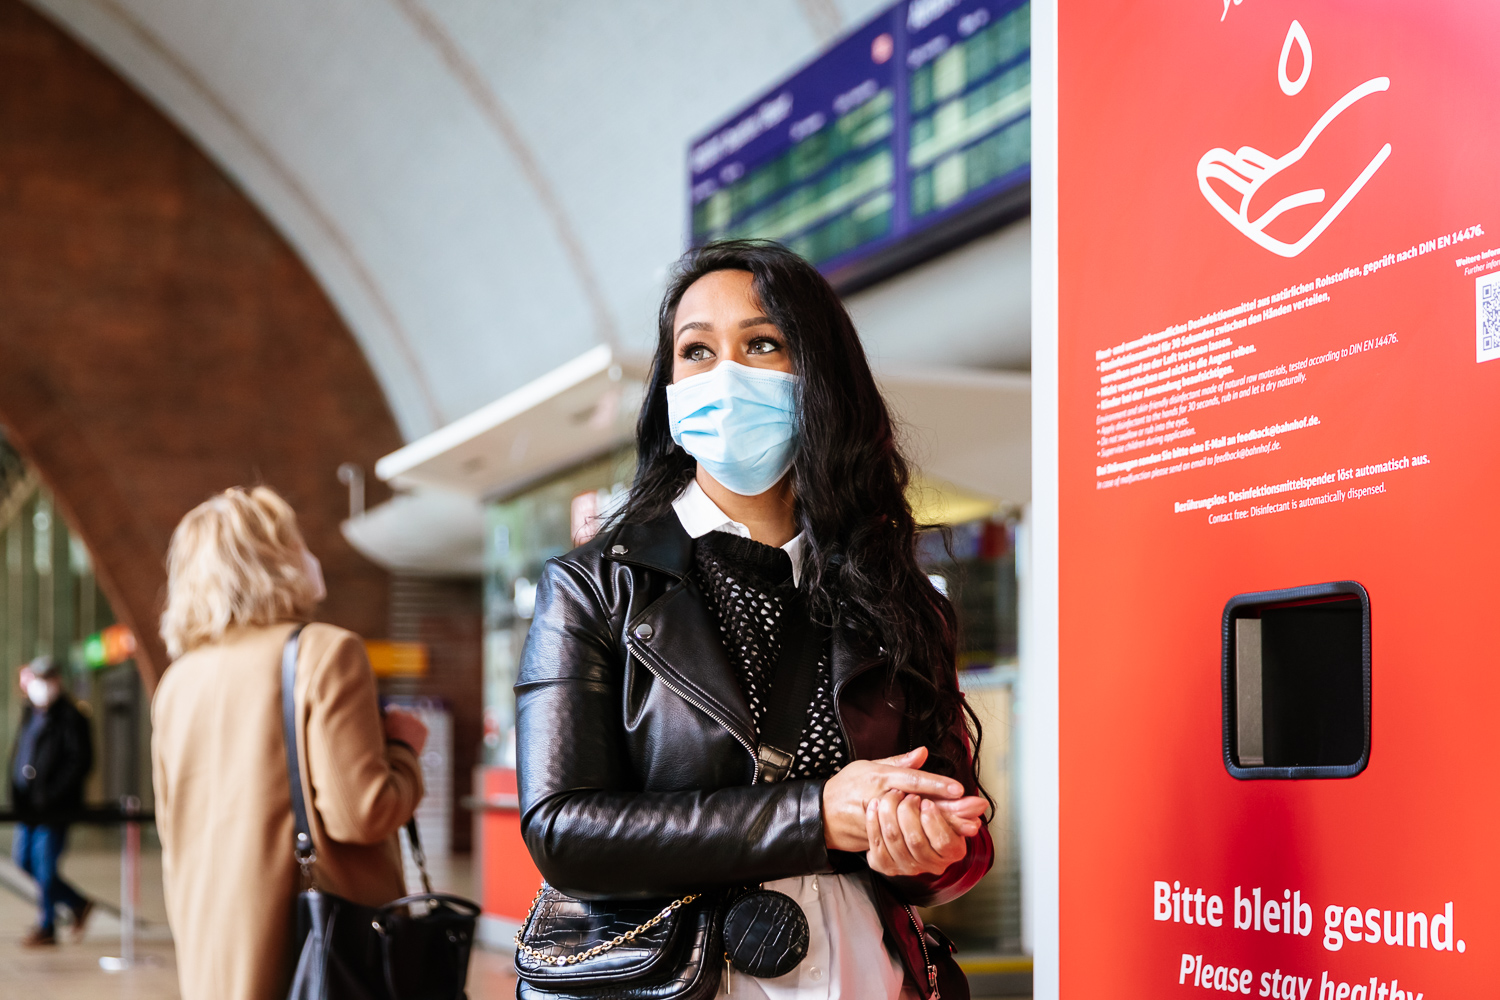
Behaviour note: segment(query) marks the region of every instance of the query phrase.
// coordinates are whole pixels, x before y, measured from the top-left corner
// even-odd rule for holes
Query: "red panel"
[[[1286,975],[1296,976],[1298,1000],[1385,1000],[1468,995],[1497,981],[1497,850],[1500,816],[1494,789],[1495,583],[1500,485],[1500,362],[1477,362],[1476,287],[1500,252],[1500,76],[1495,73],[1500,4],[1242,0],[1152,4],[1062,0],[1060,15],[1060,325],[1061,983],[1066,997],[1163,997],[1191,988],[1201,962],[1252,972],[1243,993],[1282,996]],[[1348,579],[1364,584],[1372,601],[1372,756],[1367,770],[1347,780],[1236,781],[1225,771],[1221,739],[1220,612],[1233,594]],[[1308,233],[1389,143],[1391,151],[1317,238],[1293,256],[1269,251],[1217,210],[1199,187],[1199,163],[1210,150],[1261,149],[1270,178],[1249,202],[1249,220],[1295,192],[1323,188],[1322,202],[1291,209],[1263,230],[1285,245]],[[1342,929],[1348,909],[1425,913],[1427,948],[1324,937],[1334,906]],[[1221,926],[1153,919],[1156,880],[1221,898]],[[1235,891],[1301,909],[1306,935],[1234,927]],[[1311,44],[1311,71],[1300,92],[1284,93],[1277,65],[1294,18]],[[1348,92],[1382,77],[1390,81],[1337,113],[1298,162],[1283,159]],[[1236,210],[1239,197],[1210,173],[1209,187]],[[1285,75],[1295,84],[1304,58],[1293,43]],[[1433,917],[1452,950],[1433,948]],[[1144,363],[1141,372],[1107,382],[1104,377]],[[1200,317],[1251,305],[1200,325]]]
[[[522,841],[519,809],[487,810],[482,819],[483,882],[481,903],[485,914],[519,924],[525,916],[541,884],[541,876]],[[515,770],[506,768],[484,768],[482,772],[482,790],[485,798],[514,797],[517,791]]]

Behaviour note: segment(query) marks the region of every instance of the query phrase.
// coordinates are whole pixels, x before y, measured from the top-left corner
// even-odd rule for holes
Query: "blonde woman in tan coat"
[[[307,621],[323,596],[321,571],[304,544],[292,510],[272,489],[229,489],[192,510],[175,529],[168,555],[168,601],[160,629],[173,660],[153,698],[153,772],[167,905],[183,1000],[278,1000],[286,995],[293,968],[294,905],[300,877],[293,857],[293,826],[282,736],[280,662],[283,643],[297,623]],[[394,711],[381,715],[375,682],[359,637],[337,627],[313,623],[302,631],[295,694],[302,779],[310,794],[310,819],[317,856],[315,875],[319,889],[374,907],[405,895],[396,831],[410,818],[423,792],[418,760],[427,732],[416,717]]]

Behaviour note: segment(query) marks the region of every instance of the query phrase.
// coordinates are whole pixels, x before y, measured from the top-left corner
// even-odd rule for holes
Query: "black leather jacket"
[[[579,898],[644,898],[680,895],[719,885],[753,884],[783,877],[863,869],[864,857],[827,850],[822,819],[822,779],[759,784],[752,718],[713,617],[689,575],[693,542],[672,513],[649,524],[623,524],[545,566],[518,682],[517,752],[522,831],[531,855],[549,884]],[[835,631],[831,661],[837,715],[854,759],[890,757],[929,740],[963,740],[962,734],[912,734],[903,713],[904,697],[878,659],[860,659],[847,632]],[[981,829],[962,860],[940,875],[905,878],[872,877],[888,936],[925,995],[935,947],[921,936],[916,915],[907,904],[933,905],[958,897],[989,869],[994,854],[988,831]],[[967,995],[943,973],[944,996]]]
[[[66,823],[81,807],[83,786],[93,763],[92,736],[89,721],[66,693],[62,693],[45,711],[46,719],[30,759],[36,775],[22,787],[15,782],[16,755],[19,751],[19,736],[38,709],[28,703],[23,708],[16,742],[13,746],[7,773],[10,779],[12,807],[23,823]]]

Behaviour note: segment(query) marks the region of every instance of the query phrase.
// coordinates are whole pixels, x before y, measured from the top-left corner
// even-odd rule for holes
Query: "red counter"
[[[477,880],[485,925],[481,932],[482,941],[492,946],[510,948],[512,935],[524,918],[540,886],[541,876],[522,841],[515,770],[507,768],[492,767],[477,769]]]

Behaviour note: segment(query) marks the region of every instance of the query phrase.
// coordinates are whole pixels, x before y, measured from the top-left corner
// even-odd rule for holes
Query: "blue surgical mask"
[[[796,422],[797,377],[784,372],[745,366],[726,360],[713,369],[667,386],[668,415],[672,438],[724,487],[739,495],[752,496],[765,492],[777,483],[791,467],[797,449]]]

